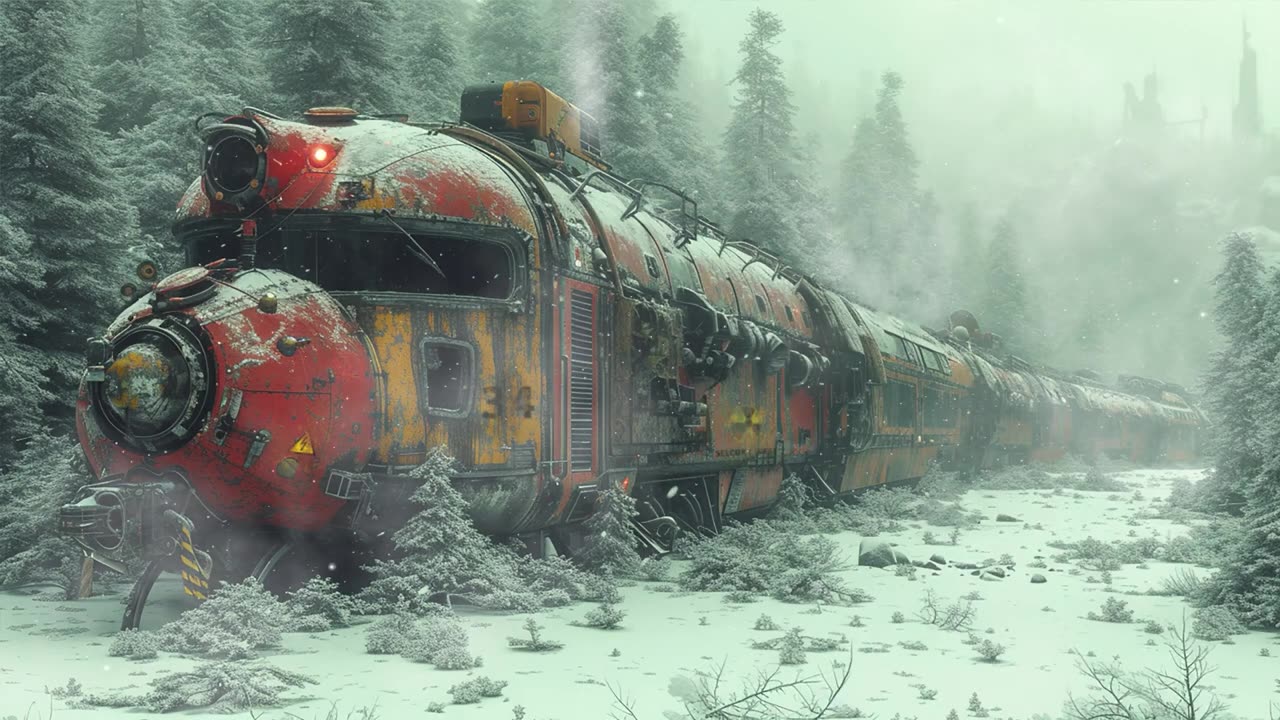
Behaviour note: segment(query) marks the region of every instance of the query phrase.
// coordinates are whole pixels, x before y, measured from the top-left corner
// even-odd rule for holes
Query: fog
[[[1194,385],[1213,339],[1211,279],[1218,267],[1218,242],[1226,230],[1261,226],[1260,184],[1280,171],[1271,140],[1233,140],[1233,110],[1238,100],[1243,24],[1258,55],[1258,97],[1264,134],[1272,130],[1280,100],[1275,47],[1280,46],[1280,3],[1266,2],[838,2],[722,2],[671,3],[688,34],[684,84],[712,139],[724,132],[747,14],[757,6],[778,14],[786,30],[777,46],[794,96],[796,136],[816,138],[818,162],[810,177],[834,189],[830,202],[841,205],[839,166],[850,150],[855,125],[873,106],[881,72],[893,69],[905,79],[899,104],[919,163],[919,185],[935,194],[940,209],[936,235],[926,251],[937,256],[937,277],[918,281],[900,272],[864,273],[839,241],[828,262],[846,266],[849,292],[934,327],[954,305],[983,304],[966,294],[962,267],[980,253],[957,220],[971,206],[983,241],[1007,211],[1015,218],[1036,348],[1023,351],[1049,363],[1152,375]],[[1139,96],[1150,73],[1155,73],[1164,123],[1160,129],[1125,131],[1125,84],[1132,83]],[[1145,213],[1151,216],[1145,237],[1123,230]],[[905,286],[923,287],[902,301]]]

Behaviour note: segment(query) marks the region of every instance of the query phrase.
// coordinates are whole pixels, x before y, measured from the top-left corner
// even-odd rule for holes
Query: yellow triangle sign
[[[297,440],[290,449],[290,452],[302,454],[314,455],[314,451],[309,433],[303,433]]]

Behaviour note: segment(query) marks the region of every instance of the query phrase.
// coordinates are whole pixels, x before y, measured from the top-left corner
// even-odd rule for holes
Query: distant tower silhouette
[[[1124,86],[1125,99],[1124,106],[1124,127],[1126,131],[1136,134],[1153,134],[1162,130],[1165,124],[1163,109],[1159,101],[1159,88],[1157,75],[1154,71],[1144,76],[1143,93],[1140,99],[1131,83],[1126,82]]]
[[[1261,123],[1258,92],[1257,59],[1255,50],[1250,46],[1247,22],[1242,21],[1242,55],[1239,66],[1238,77],[1238,100],[1233,112],[1233,136],[1237,139],[1249,139],[1259,137],[1261,130]]]

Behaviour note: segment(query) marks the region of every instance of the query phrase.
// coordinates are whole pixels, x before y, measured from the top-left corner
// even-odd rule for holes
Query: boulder
[[[859,543],[858,564],[861,566],[876,567],[880,568],[891,567],[898,564],[911,564],[910,560],[906,555],[894,548],[888,543],[882,540],[864,539]]]
[[[997,575],[989,571],[985,571],[979,576],[981,580],[988,581],[999,581],[1003,579],[1003,575]]]
[[[1004,569],[1000,567],[990,567],[985,570],[986,573],[993,575],[1002,579],[1007,575]]]
[[[1033,574],[1030,578],[1030,582],[1034,584],[1042,584],[1047,582],[1046,576],[1036,573],[1038,574]]]
[[[962,562],[960,563],[954,563],[952,567],[962,570],[973,570],[978,568],[977,564],[969,563]]]
[[[930,556],[929,561],[935,563],[939,565],[943,565],[948,564],[944,557],[936,553]]]
[[[996,519],[997,522],[1020,522],[1019,519],[1011,515],[1000,513],[1002,514],[997,514]]]

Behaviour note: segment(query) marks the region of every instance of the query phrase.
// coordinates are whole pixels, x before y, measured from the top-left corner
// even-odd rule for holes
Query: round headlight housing
[[[203,162],[206,189],[212,200],[228,202],[241,206],[247,205],[258,193],[265,179],[266,167],[265,139],[257,128],[233,120],[202,128],[201,135],[205,142]]]
[[[106,432],[118,442],[146,452],[163,452],[174,449],[193,437],[209,411],[213,377],[212,358],[195,331],[178,319],[159,317],[130,328],[117,337],[111,344],[111,361],[105,365],[103,380],[94,384],[94,406]]]

